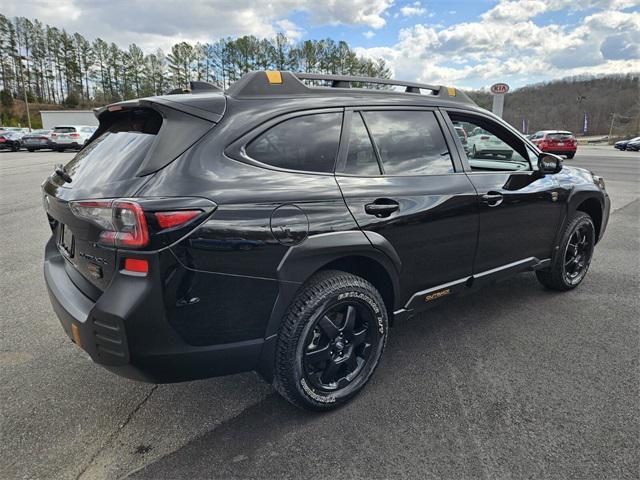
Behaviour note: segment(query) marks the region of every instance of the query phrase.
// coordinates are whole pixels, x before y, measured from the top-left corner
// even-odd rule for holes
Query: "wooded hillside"
[[[587,135],[608,134],[611,127],[612,116],[614,113],[613,136],[622,136],[640,134],[640,73],[599,77],[576,77],[531,85],[506,93],[503,117],[511,124],[526,133],[547,129],[563,129],[582,134],[584,113],[587,112]],[[481,106],[490,110],[492,105],[492,95],[486,91],[466,92]]]

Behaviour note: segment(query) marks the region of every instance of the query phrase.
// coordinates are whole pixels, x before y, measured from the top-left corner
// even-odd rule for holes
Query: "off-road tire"
[[[378,365],[386,343],[388,328],[387,311],[382,297],[373,285],[361,277],[338,270],[328,270],[317,273],[306,282],[296,296],[283,318],[278,335],[275,358],[274,387],[283,397],[296,406],[305,409],[319,411],[331,410],[343,404],[360,392],[371,376]],[[344,388],[329,392],[314,388],[305,379],[303,360],[306,339],[313,328],[317,327],[319,318],[334,305],[346,302],[360,303],[357,308],[363,308],[375,317],[374,330],[376,340],[371,348],[370,358],[362,367],[358,375]]]
[[[584,279],[591,263],[595,241],[595,227],[591,218],[587,213],[577,211],[565,227],[560,244],[559,248],[555,254],[550,268],[543,270],[537,270],[536,275],[541,284],[550,289],[561,291],[568,291],[578,286]],[[568,244],[572,236],[579,228],[584,228],[588,234],[588,240],[590,243],[588,256],[584,270],[573,282],[568,280],[565,268],[565,260]]]

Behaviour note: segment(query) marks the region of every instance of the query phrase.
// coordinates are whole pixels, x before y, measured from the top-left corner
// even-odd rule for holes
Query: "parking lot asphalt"
[[[150,385],[122,379],[91,363],[65,336],[49,304],[42,276],[42,249],[50,232],[41,206],[40,184],[56,163],[66,163],[74,154],[46,152],[0,152],[0,173],[4,181],[0,194],[1,241],[0,380],[0,479],[9,478],[457,478],[639,478],[640,391],[640,154],[616,151],[610,147],[582,147],[568,164],[587,167],[605,178],[614,210],[604,240],[597,246],[591,270],[578,290],[562,294],[545,291],[529,273],[471,295],[454,299],[392,328],[383,361],[367,388],[349,405],[325,415],[296,411],[253,373],[173,385]]]

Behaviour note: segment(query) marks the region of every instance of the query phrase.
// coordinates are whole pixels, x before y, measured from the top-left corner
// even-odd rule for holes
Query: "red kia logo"
[[[491,93],[496,94],[504,94],[508,92],[509,91],[509,87],[507,84],[503,83],[497,83],[493,85],[492,85],[490,89]]]

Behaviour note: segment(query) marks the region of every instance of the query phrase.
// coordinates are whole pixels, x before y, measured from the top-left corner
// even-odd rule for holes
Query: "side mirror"
[[[538,168],[541,173],[548,174],[553,174],[557,173],[561,171],[563,167],[562,163],[562,159],[558,156],[550,153],[540,152],[538,159]]]

